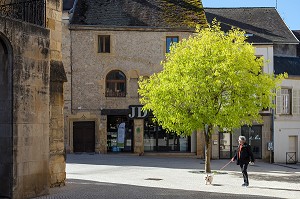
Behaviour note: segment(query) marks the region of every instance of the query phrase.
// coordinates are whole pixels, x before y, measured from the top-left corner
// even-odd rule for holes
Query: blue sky
[[[277,9],[279,13],[284,20],[288,27],[292,30],[300,30],[300,0],[277,0]],[[202,0],[204,7],[276,7],[276,0]]]

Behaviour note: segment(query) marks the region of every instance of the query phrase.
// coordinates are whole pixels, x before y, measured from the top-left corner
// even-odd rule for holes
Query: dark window
[[[98,53],[110,53],[110,36],[108,35],[102,35],[98,36]]]
[[[129,121],[127,116],[125,115],[119,115],[121,116],[113,115],[108,115],[107,118],[107,151],[120,152],[132,152],[133,150],[133,128],[132,130],[133,124],[133,120]],[[123,137],[121,131],[119,131],[119,127],[121,123],[125,123],[125,134]],[[118,136],[122,136],[120,137],[118,139]]]
[[[74,0],[63,0],[63,10],[69,10],[73,8]]]
[[[179,38],[177,37],[179,36],[170,36],[166,37],[166,52],[169,53],[170,51],[170,47],[172,44],[173,43],[178,43]]]
[[[126,77],[123,72],[116,70],[114,70],[107,74],[106,79],[106,92],[105,96],[108,97],[126,97]]]
[[[260,125],[254,125],[252,126],[242,126],[241,131],[241,135],[245,136],[248,144],[250,145],[253,152],[255,158],[261,159],[262,157],[262,126]]]

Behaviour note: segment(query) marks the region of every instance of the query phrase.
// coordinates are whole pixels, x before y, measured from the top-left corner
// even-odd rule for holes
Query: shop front
[[[102,111],[102,114],[105,114],[107,123],[106,125],[107,147],[107,152],[132,152],[136,153],[153,152],[165,152],[170,153],[179,152],[191,152],[191,138],[178,135],[174,132],[168,132],[160,126],[154,121],[154,117],[151,113],[142,110],[142,105],[130,105],[128,110],[113,109],[107,110]],[[122,113],[124,114],[117,114]]]
[[[249,145],[251,146],[253,154],[256,159],[261,159],[262,157],[262,125],[255,125],[251,126],[243,126],[241,129],[241,135],[245,136]]]
[[[246,137],[247,141],[247,143],[251,145],[252,151],[256,159],[261,159],[262,157],[262,125],[255,125],[251,126],[242,126],[240,130],[235,130],[233,133],[219,132],[219,158],[222,159],[229,159],[233,157],[236,152],[236,150],[238,146],[238,137],[241,135]]]
[[[129,119],[127,115],[110,115],[108,116],[107,117],[107,151],[110,152],[133,152],[133,129],[132,131],[133,125],[133,121]]]
[[[153,121],[153,117],[149,117],[144,120],[144,151],[147,152],[187,152],[191,150],[190,137],[185,137],[178,135],[174,132],[168,132],[160,126],[158,126],[156,122]]]

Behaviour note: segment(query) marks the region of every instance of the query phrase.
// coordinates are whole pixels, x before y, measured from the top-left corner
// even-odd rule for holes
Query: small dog
[[[212,184],[213,178],[213,174],[206,174],[208,175],[204,176],[205,183],[206,185],[209,184],[207,183]]]

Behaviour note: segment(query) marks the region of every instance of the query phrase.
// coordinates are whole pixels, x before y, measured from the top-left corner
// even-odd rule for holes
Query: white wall
[[[289,136],[298,136],[298,152],[297,150],[298,161],[300,161],[300,115],[298,114],[294,114],[290,115],[275,115],[274,126],[274,161],[277,162],[281,162],[285,163],[286,161],[286,152],[289,152]],[[287,79],[282,82],[281,87],[289,88],[293,90],[300,90],[300,79]]]
[[[274,70],[274,65],[273,50],[273,46],[271,45],[253,45],[255,48],[255,55],[259,56],[263,56],[265,61],[265,65],[262,72],[267,73],[273,74]]]
[[[275,122],[274,149],[274,161],[276,162],[280,162],[285,163],[286,161],[286,152],[290,152],[289,149],[289,136],[298,136],[298,151],[295,152],[297,152],[298,160],[299,162],[300,156],[300,124],[299,120],[296,120],[292,121],[277,121]]]

